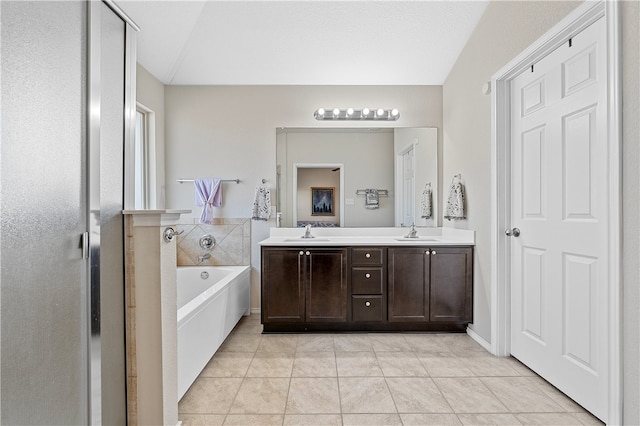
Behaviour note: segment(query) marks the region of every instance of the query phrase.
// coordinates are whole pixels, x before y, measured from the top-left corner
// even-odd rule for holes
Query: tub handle
[[[216,243],[216,241],[214,237],[209,234],[205,234],[200,238],[199,243],[200,247],[207,251],[211,250]]]
[[[166,227],[163,233],[163,238],[165,242],[169,243],[173,241],[174,237],[183,233],[184,231],[177,232],[171,227]]]

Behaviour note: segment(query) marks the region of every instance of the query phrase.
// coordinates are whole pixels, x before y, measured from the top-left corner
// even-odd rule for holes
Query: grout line
[[[338,369],[338,364],[336,346],[335,337],[332,337],[333,348],[334,350],[333,351],[334,361],[336,369],[336,381],[338,388],[338,399],[339,403],[340,413],[339,412],[341,424],[344,424],[344,422],[342,404],[342,397],[340,387],[340,377]]]

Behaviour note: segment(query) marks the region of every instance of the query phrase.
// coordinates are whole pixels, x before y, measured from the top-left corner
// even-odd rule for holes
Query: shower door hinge
[[[88,259],[89,257],[89,232],[84,232],[81,236],[82,260],[83,259]]]

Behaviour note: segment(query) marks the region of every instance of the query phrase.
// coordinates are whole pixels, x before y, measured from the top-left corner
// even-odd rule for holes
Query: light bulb
[[[376,113],[376,114],[378,117],[382,117],[384,113],[384,110],[382,109],[378,109]]]
[[[363,116],[365,116],[369,115],[370,111],[368,108],[364,108],[362,111]]]
[[[322,108],[318,109],[317,112],[318,116],[323,117],[325,113],[325,110]]]
[[[353,108],[348,108],[346,112],[347,116],[349,116],[353,115],[354,112]]]
[[[396,108],[392,109],[391,114],[394,117],[398,116],[399,112],[398,109],[394,109]]]
[[[340,112],[341,111],[337,108],[335,108],[334,110],[333,108],[333,113],[334,117],[338,117]]]

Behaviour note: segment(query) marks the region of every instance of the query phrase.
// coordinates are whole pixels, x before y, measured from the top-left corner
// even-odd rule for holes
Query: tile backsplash
[[[182,223],[177,225],[177,232],[185,231],[177,237],[177,266],[183,266],[202,265],[207,266],[238,265],[250,265],[251,241],[250,235],[251,229],[251,218],[219,218],[214,220],[214,224],[188,224]],[[209,252],[211,257],[200,262],[198,257],[208,252],[199,246],[199,239],[206,234],[213,236],[216,242],[214,247]]]

